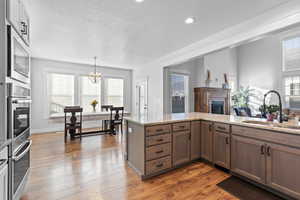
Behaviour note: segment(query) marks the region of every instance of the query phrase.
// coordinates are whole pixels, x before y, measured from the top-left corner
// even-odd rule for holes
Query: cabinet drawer
[[[230,125],[221,123],[215,123],[214,126],[215,130],[218,131],[228,133],[230,132]]]
[[[171,142],[171,134],[162,134],[164,135],[151,136],[146,138],[146,146],[150,146],[166,143]]]
[[[171,143],[167,143],[167,144],[158,145],[146,148],[146,160],[151,160],[159,158],[170,155],[171,153]]]
[[[190,122],[183,122],[181,123],[176,123],[172,125],[173,131],[183,131],[190,130]]]
[[[159,126],[154,126],[146,127],[146,136],[158,135],[159,134],[170,133],[171,127],[170,129],[170,125],[157,125]]]
[[[147,175],[155,173],[166,169],[171,168],[171,157],[169,156],[167,157],[166,157],[159,159],[151,161],[148,161],[146,164],[146,173]]]

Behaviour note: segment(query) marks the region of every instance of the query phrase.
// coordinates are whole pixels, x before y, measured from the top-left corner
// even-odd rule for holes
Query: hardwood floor
[[[149,200],[163,200],[167,199],[186,200],[232,200],[237,199],[228,193],[217,187],[216,184],[227,178],[229,175],[210,166],[199,162],[146,181],[142,181],[126,163],[123,158],[122,141],[120,136],[101,136],[83,137],[82,141],[78,140],[70,142],[65,145],[62,133],[55,133],[51,134],[32,135],[33,144],[31,154],[31,171],[27,188],[21,200],[121,200],[125,199],[136,200],[142,199]]]

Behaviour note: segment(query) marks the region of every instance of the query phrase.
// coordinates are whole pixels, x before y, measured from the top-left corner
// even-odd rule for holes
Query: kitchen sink
[[[260,125],[272,126],[272,124],[274,123],[265,121],[253,120],[246,120],[241,122],[246,123]]]
[[[284,128],[293,129],[300,130],[300,126],[299,125],[295,125],[287,123],[288,122],[284,123],[276,123],[264,121],[254,120],[246,120],[242,122],[245,123],[254,124],[258,125],[271,126],[275,127]]]

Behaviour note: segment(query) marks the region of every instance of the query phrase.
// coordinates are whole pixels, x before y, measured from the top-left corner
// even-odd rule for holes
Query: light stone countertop
[[[187,113],[171,114],[155,116],[147,117],[131,116],[133,117],[124,117],[124,119],[130,122],[145,126],[149,126],[163,124],[173,123],[178,122],[189,121],[204,120],[208,121],[224,123],[234,125],[238,125],[247,127],[256,128],[286,133],[292,134],[296,134],[300,135],[300,128],[300,124],[298,124],[299,130],[290,128],[277,127],[277,126],[271,124],[269,125],[262,125],[258,124],[246,123],[243,121],[257,121],[266,122],[265,119],[256,118],[242,117],[231,115],[224,115],[205,113],[191,112],[193,113]]]

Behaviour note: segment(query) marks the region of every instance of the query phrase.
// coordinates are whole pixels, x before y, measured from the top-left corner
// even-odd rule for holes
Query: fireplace
[[[230,89],[216,88],[206,88],[200,87],[202,88],[196,88],[194,89],[195,95],[195,112],[213,113],[218,114],[223,114],[230,115]]]
[[[225,106],[225,101],[223,100],[224,101],[220,100],[213,100],[210,102],[211,112],[211,113],[218,114],[225,114],[224,110]]]

